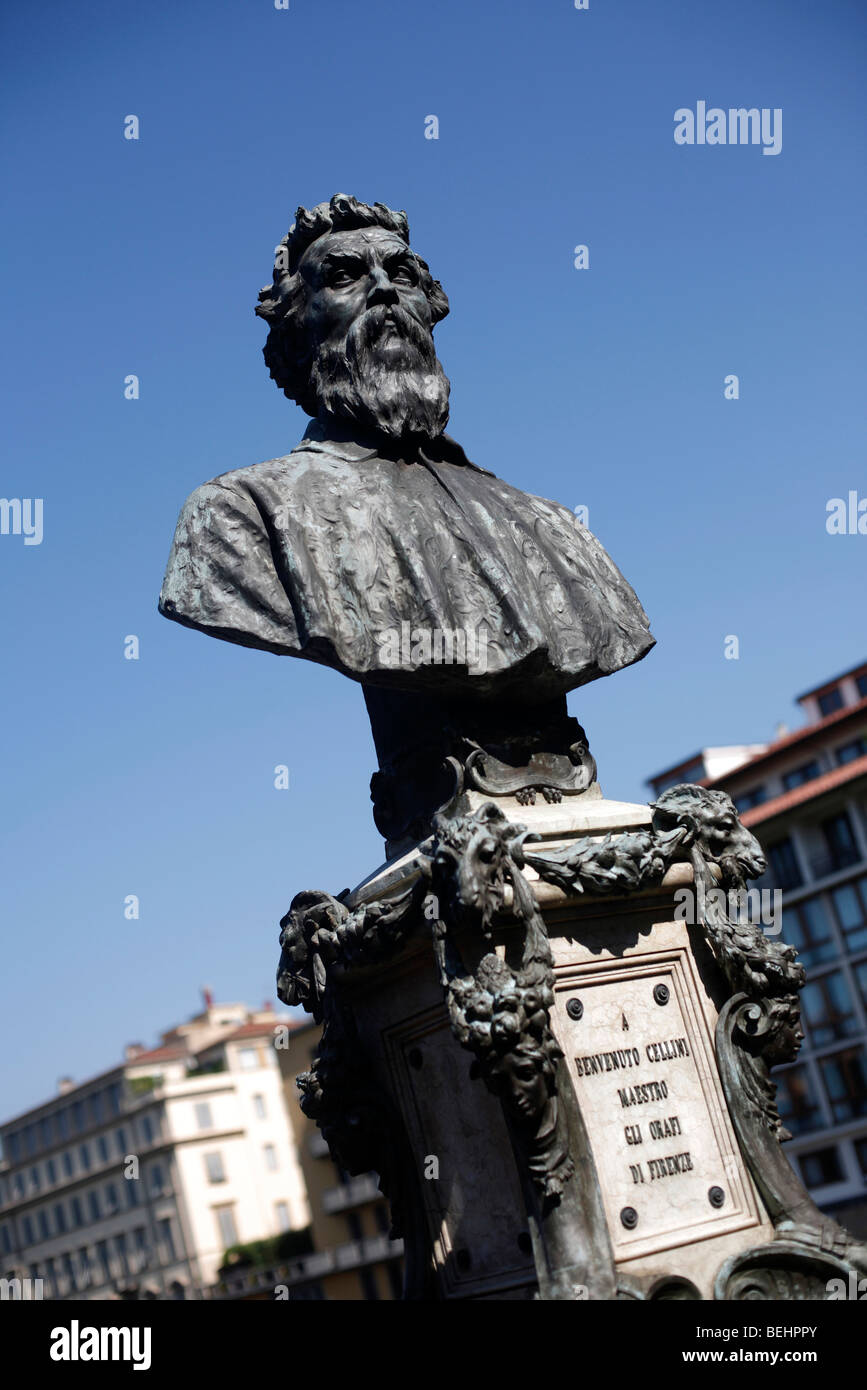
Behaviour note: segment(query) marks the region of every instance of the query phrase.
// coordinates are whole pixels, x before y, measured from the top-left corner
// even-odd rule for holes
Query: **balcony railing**
[[[404,1252],[403,1241],[392,1241],[386,1234],[345,1243],[330,1249],[309,1254],[298,1259],[265,1267],[247,1268],[236,1273],[225,1272],[221,1281],[211,1292],[211,1297],[217,1299],[248,1297],[263,1293],[271,1294],[281,1284],[290,1287],[314,1281],[331,1273],[348,1270],[401,1257]]]
[[[363,1174],[352,1179],[348,1183],[328,1189],[321,1195],[322,1207],[325,1212],[331,1214],[374,1200],[380,1196],[377,1174]]]

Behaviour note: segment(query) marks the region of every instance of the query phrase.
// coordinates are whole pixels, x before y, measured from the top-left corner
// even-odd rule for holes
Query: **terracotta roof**
[[[741,813],[740,819],[745,826],[750,827],[773,818],[801,804],[808,802],[861,776],[867,775],[867,754],[811,780],[779,796]]]
[[[831,690],[846,678],[856,678],[863,673],[867,672],[867,665],[863,662],[843,672],[820,685],[813,687],[797,697],[795,702],[799,703],[813,696],[816,697]]]
[[[730,781],[749,773],[801,743],[807,743],[817,735],[826,733],[833,726],[861,716],[867,716],[867,696],[856,704],[845,707],[815,723],[809,724],[768,745],[764,752],[714,778],[703,779],[698,785],[728,790]]]
[[[275,1027],[286,1027],[291,1030],[299,1026],[298,1022],[292,1017],[280,1017],[275,1014],[269,1022],[249,1022],[242,1025],[231,1032],[212,1040],[209,1044],[196,1050],[205,1051],[211,1047],[248,1038],[272,1036]]]
[[[179,1046],[161,1046],[138,1054],[132,1058],[126,1060],[124,1065],[128,1067],[189,1057],[191,1055],[186,1048]]]

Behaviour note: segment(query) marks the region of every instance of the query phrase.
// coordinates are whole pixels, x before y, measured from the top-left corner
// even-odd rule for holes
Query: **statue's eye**
[[[391,278],[393,283],[405,285],[415,285],[417,277],[413,269],[408,264],[402,264],[392,271]]]
[[[352,273],[350,269],[344,266],[338,266],[333,269],[330,274],[328,280],[329,285],[333,287],[344,287],[352,284],[357,277]]]

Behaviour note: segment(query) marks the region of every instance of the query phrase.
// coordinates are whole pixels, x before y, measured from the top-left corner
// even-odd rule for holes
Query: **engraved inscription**
[[[687,999],[685,980],[674,971],[631,970],[620,962],[583,973],[580,982],[584,1010],[580,1024],[561,1022],[561,1036],[588,1131],[616,1255],[619,1259],[645,1250],[664,1249],[715,1232],[751,1223],[743,1171],[724,1107],[709,1040],[696,1030],[703,1024],[698,1006]],[[653,991],[662,984],[668,991],[664,1036],[660,1035],[660,1010]],[[711,1187],[723,1188],[727,1200],[721,1209],[708,1201]],[[637,1212],[637,1220],[627,1226],[619,1217],[625,1206]],[[628,1047],[622,1025],[629,1017]]]

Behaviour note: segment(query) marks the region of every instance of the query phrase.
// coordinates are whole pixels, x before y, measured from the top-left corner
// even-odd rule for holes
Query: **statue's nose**
[[[399,298],[397,290],[382,267],[376,266],[371,271],[367,300],[368,304],[372,305],[384,303],[391,304],[397,303]]]

